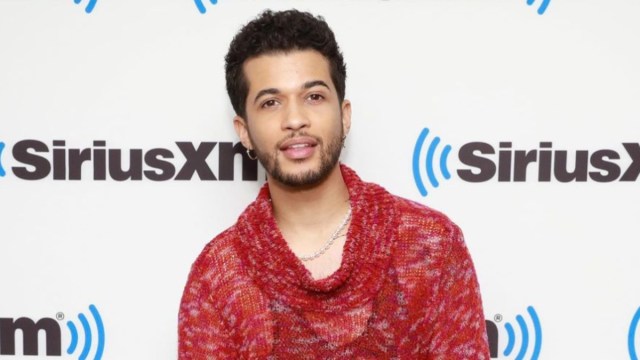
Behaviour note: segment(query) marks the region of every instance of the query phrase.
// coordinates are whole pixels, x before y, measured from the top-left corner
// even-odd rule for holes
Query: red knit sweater
[[[342,165],[342,173],[348,187],[353,214],[344,249],[341,267],[326,279],[315,280],[287,246],[275,223],[268,187],[264,186],[256,200],[242,213],[236,224],[212,240],[194,263],[183,294],[179,317],[179,359],[433,359],[454,360],[458,359],[489,360],[489,355],[480,295],[474,269],[459,228],[442,214],[416,203],[393,196],[377,185],[362,182],[352,170]]]

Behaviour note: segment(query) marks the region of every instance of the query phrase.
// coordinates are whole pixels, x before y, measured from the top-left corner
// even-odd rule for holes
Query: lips
[[[301,136],[299,137],[291,138],[286,140],[280,144],[279,150],[283,153],[286,158],[293,160],[300,160],[308,158],[312,156],[318,143],[318,141],[312,137],[306,136]]]

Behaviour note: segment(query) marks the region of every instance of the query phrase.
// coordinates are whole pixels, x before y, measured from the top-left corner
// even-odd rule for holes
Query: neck
[[[280,183],[270,178],[268,180],[275,218],[280,228],[299,229],[312,229],[325,226],[329,223],[335,222],[336,217],[343,217],[349,207],[349,197],[348,190],[341,173],[339,165],[336,165],[329,175],[318,184],[307,188],[293,188]]]

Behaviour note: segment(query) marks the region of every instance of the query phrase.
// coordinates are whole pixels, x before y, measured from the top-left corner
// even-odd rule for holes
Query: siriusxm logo
[[[97,309],[94,305],[90,305],[89,309],[94,320],[97,331],[97,341],[93,359],[96,360],[100,360],[104,351],[105,339],[104,326],[100,315]],[[92,334],[90,326],[86,316],[80,312],[78,318],[81,324],[84,335],[84,342],[78,359],[87,359],[91,351],[92,343]],[[76,353],[76,350],[80,351],[80,347],[78,347],[78,343],[79,337],[77,328],[72,321],[67,321],[67,326],[71,334],[71,341],[67,350],[68,355]]]
[[[49,178],[56,180],[81,180],[89,177],[93,180],[137,181],[145,179],[155,181],[180,180],[190,180],[196,175],[201,180],[213,181],[220,180],[234,180],[234,168],[236,155],[240,155],[242,164],[242,179],[248,181],[258,181],[258,162],[250,159],[241,143],[223,142],[203,142],[196,144],[189,142],[175,142],[177,149],[162,148],[125,150],[107,147],[106,140],[97,140],[92,142],[92,146],[84,148],[69,148],[64,140],[53,140],[50,144],[37,140],[29,139],[16,142],[11,148],[13,167],[5,169],[2,165],[2,151],[6,144],[0,141],[0,176],[6,176],[9,170],[15,177],[25,180],[38,180]],[[216,174],[209,164],[213,149],[217,150],[218,169]]]
[[[5,147],[5,143],[0,141],[0,177],[4,177],[6,174],[6,173],[2,165],[2,153]]]
[[[207,10],[204,4],[203,0],[193,0],[198,10],[201,14],[206,14]],[[88,1],[85,8],[85,13],[90,14],[94,9],[98,0],[88,0]],[[218,1],[216,0],[209,0],[210,4],[216,5]],[[84,0],[74,0],[75,5],[76,4],[80,4]]]
[[[58,322],[64,319],[64,313],[57,313],[55,318],[43,318],[36,321],[26,317],[21,317],[17,319],[9,318],[0,318],[0,356],[5,355],[12,356],[16,355],[35,356],[39,355],[39,332],[44,332],[46,356],[62,356],[62,345],[61,328]],[[70,321],[66,323],[70,336],[70,342],[66,352],[69,356],[82,360],[90,359],[95,360],[100,360],[103,355],[105,343],[105,332],[103,322],[99,312],[95,305],[89,305],[92,320],[91,325],[84,313],[78,313],[78,320],[81,326],[82,340],[75,322]],[[17,354],[16,347],[16,333],[19,329],[22,335],[22,354]],[[83,346],[78,346],[81,340]]]
[[[539,15],[543,15],[549,6],[550,0],[543,0],[539,6],[537,11]],[[204,4],[204,0],[193,0],[198,10],[202,14],[204,14],[208,11]],[[86,13],[89,14],[93,11],[96,5],[97,0],[88,0],[85,10]],[[535,0],[527,0],[527,5],[531,6],[537,1]],[[208,0],[212,5],[216,5],[219,0]],[[79,4],[84,0],[74,0],[74,4]]]
[[[89,14],[93,11],[95,6],[97,2],[97,0],[88,0],[88,2],[85,8],[85,12],[88,14]],[[74,0],[75,4],[79,4],[83,1],[81,0]]]
[[[511,141],[499,142],[498,146],[483,142],[472,142],[462,145],[458,151],[458,159],[464,166],[455,172],[461,180],[472,183],[487,182],[495,179],[499,182],[523,182],[528,181],[549,182],[553,180],[564,183],[593,181],[604,183],[617,181],[624,182],[636,182],[640,174],[640,143],[622,143],[623,152],[610,149],[569,151],[554,149],[552,142],[542,141],[537,149],[516,149]],[[419,135],[413,150],[412,167],[415,184],[422,196],[428,196],[427,186],[439,188],[438,171],[444,181],[452,178],[449,168],[449,156],[452,148],[449,144],[440,147],[441,139],[436,136],[429,139],[429,129],[425,128]],[[620,164],[625,158],[632,161],[625,169]],[[423,173],[427,174],[428,184],[423,180]]]
[[[504,322],[503,331],[500,331],[497,323],[503,323],[503,319],[502,315],[495,315],[494,321],[486,320],[486,324],[491,358],[497,358],[502,357],[517,360],[537,360],[541,351],[542,341],[542,331],[539,318],[533,306],[528,306],[527,311],[529,320],[528,323],[522,315],[518,315],[515,317],[517,325],[517,331],[510,322]],[[507,342],[501,352],[500,344],[501,334],[504,336],[506,332]]]
[[[426,139],[429,133],[429,128],[424,128],[421,132],[414,147],[413,158],[413,170],[414,180],[418,189],[422,196],[426,196],[428,192],[422,179],[420,168],[420,155]],[[427,151],[425,166],[426,172],[431,186],[435,188],[439,187],[439,183],[436,177],[434,169],[434,159],[437,147],[440,143],[440,138],[436,136],[431,141]],[[439,167],[444,179],[449,180],[451,176],[447,166],[448,157],[451,150],[451,145],[446,145],[440,154],[438,162]]]
[[[194,0],[196,6],[198,10],[201,14],[204,14],[208,11],[207,10],[202,0]],[[211,4],[216,5],[218,1],[216,0],[209,0]]]
[[[638,331],[640,320],[640,306],[636,312],[632,319],[629,330],[628,337],[628,349],[631,360],[638,360],[637,346],[638,340],[639,340],[636,335]]]
[[[543,15],[547,9],[548,5],[549,7],[550,0],[542,0],[542,1],[537,11],[539,15]],[[537,1],[535,0],[527,0],[527,5],[531,6],[532,5]]]

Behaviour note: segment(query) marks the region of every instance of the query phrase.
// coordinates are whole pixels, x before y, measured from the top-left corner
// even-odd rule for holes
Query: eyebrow
[[[267,95],[273,95],[281,93],[280,89],[274,88],[269,88],[261,90],[256,94],[256,95],[254,99],[254,105],[258,100],[260,97]],[[301,88],[306,90],[312,88],[316,86],[322,86],[330,90],[330,88],[327,83],[321,80],[312,80],[314,81],[309,81],[304,83]]]
[[[304,89],[309,89],[316,86],[323,86],[330,90],[330,88],[324,81],[320,80],[315,80],[313,81],[305,82],[302,87]]]
[[[258,99],[265,95],[270,95],[279,94],[280,92],[278,89],[274,88],[268,88],[266,89],[260,90],[257,94],[254,99],[254,105],[258,100]]]

